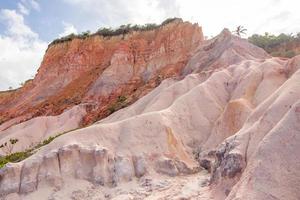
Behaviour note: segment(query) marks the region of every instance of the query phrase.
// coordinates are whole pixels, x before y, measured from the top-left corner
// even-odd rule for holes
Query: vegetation
[[[72,130],[55,135],[56,136],[51,136],[47,139],[39,143],[35,146],[31,148],[26,149],[25,151],[19,152],[11,153],[12,151],[5,156],[1,157],[0,158],[0,168],[4,167],[7,163],[14,163],[19,162],[29,157],[34,154],[37,150],[53,141],[56,138],[64,134],[72,131],[77,129],[74,129]],[[17,143],[18,141],[18,139],[10,139],[10,142],[14,144],[13,145]],[[5,147],[4,143],[3,146]],[[2,144],[0,147],[1,148]]]
[[[300,47],[300,32],[296,35],[290,34],[285,34],[283,33],[276,36],[277,35],[266,33],[263,35],[255,34],[248,38],[249,42],[250,42],[262,48],[272,55],[272,56],[291,57],[295,56],[298,52],[294,50],[295,48]]]
[[[124,103],[125,102],[127,98],[124,96],[119,96],[117,100],[117,102],[122,103]]]
[[[13,150],[14,146],[18,141],[18,139],[9,139],[9,141],[4,143],[0,145],[0,149],[6,154],[11,154],[12,150]]]
[[[181,20],[181,18],[175,18],[177,17],[173,18],[169,18],[165,20],[161,23],[161,26],[163,26],[172,22],[176,20]]]
[[[241,37],[241,36],[246,34],[247,28],[246,30],[243,26],[239,25],[236,29],[237,30],[233,31],[233,33],[240,37]]]
[[[119,96],[117,99],[117,101],[111,105],[110,105],[108,109],[109,113],[110,114],[111,114],[118,110],[127,106],[128,105],[127,98],[124,96]]]
[[[142,26],[136,25],[132,26],[131,24],[126,24],[128,25],[122,25],[118,28],[116,29],[106,28],[102,28],[98,29],[98,31],[93,35],[100,35],[104,37],[108,37],[122,35],[128,34],[129,32],[136,31],[146,31],[155,29],[159,27],[158,25],[154,24],[147,24]]]
[[[3,157],[0,157],[0,168],[4,167],[6,164],[12,162],[12,163],[19,162],[25,159],[33,154],[32,151],[28,150],[27,150],[23,152],[19,152],[13,153]]]
[[[16,139],[10,139],[9,142],[5,142],[4,144],[0,145],[0,149],[6,154],[6,156],[0,157],[0,168],[4,167],[7,163],[14,163],[19,162],[31,156],[32,155],[42,147],[49,144],[50,143],[55,139],[60,136],[69,132],[76,130],[77,129],[73,129],[73,130],[68,131],[55,135],[56,136],[51,136],[43,141],[35,145],[34,147],[26,149],[25,151],[12,153],[14,145],[20,140]],[[118,110],[127,106],[128,104],[127,97],[122,95],[117,98],[115,103],[114,103],[108,108],[109,114],[110,114]]]
[[[271,55],[275,57],[282,57],[291,58],[297,55],[298,54],[294,51],[292,50],[288,50],[286,51],[279,51],[271,52]]]
[[[159,25],[151,23],[143,25],[130,25],[132,24],[122,25],[116,29],[108,28],[103,28],[97,29],[99,30],[92,34],[91,35],[90,31],[84,32],[78,35],[73,34],[73,33],[67,36],[60,38],[57,39],[50,43],[49,46],[56,44],[65,42],[73,40],[74,38],[85,39],[91,36],[99,35],[103,37],[110,37],[114,36],[125,35],[133,31],[146,31],[153,30],[170,23],[176,20],[182,20],[179,18],[169,18],[164,21]]]

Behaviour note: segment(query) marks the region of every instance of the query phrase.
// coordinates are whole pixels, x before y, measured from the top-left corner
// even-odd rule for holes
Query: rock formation
[[[65,110],[75,105],[86,103],[90,104],[89,108],[94,110],[94,113],[105,116],[109,103],[116,101],[118,96],[126,96],[130,99],[136,99],[145,94],[154,87],[162,80],[168,77],[176,76],[185,65],[191,55],[203,38],[201,27],[181,20],[175,20],[152,31],[134,32],[124,35],[109,37],[104,37],[97,35],[83,39],[76,38],[70,41],[49,46],[36,76],[32,81],[28,81],[22,88],[4,95],[0,95],[0,121],[9,123],[9,125],[18,123],[38,116],[53,115],[61,114]],[[88,124],[102,117],[101,116],[86,116],[83,123]]]
[[[153,31],[126,35],[124,39],[118,37],[109,39],[91,38],[86,41],[77,40],[49,48],[38,74],[32,82],[13,94],[8,94],[14,104],[5,103],[8,97],[1,100],[1,108],[12,118],[1,126],[0,139],[11,136],[27,138],[36,134],[39,140],[60,131],[69,131],[39,149],[30,157],[20,162],[7,164],[0,171],[0,194],[5,198],[44,199],[197,199],[232,200],[275,199],[296,200],[300,198],[300,158],[298,153],[300,146],[300,130],[299,123],[300,103],[300,55],[289,60],[271,57],[261,49],[232,34],[226,29],[213,39],[202,42],[201,28],[179,20]],[[128,106],[119,110],[100,120],[95,115],[108,108],[110,101],[124,102],[123,96],[133,99]],[[72,97],[77,91],[80,98],[77,103],[52,101],[54,97]],[[73,130],[79,126],[81,119],[88,121],[92,119],[97,121],[88,126]],[[50,104],[45,107],[38,107],[43,99]],[[55,116],[35,117],[38,110],[40,115],[60,114]],[[96,41],[104,45],[109,43],[111,49],[96,45]],[[18,98],[27,95],[30,100],[22,102]],[[41,123],[48,124],[52,129],[43,129]],[[81,80],[81,74],[92,79]],[[30,120],[14,125],[25,118]],[[59,73],[65,73],[65,78],[60,77]],[[34,129],[45,133],[33,133]],[[25,112],[33,114],[25,117]],[[99,69],[98,73],[89,70]]]

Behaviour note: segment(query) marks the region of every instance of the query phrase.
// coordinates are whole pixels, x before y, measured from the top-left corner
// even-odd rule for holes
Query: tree
[[[8,155],[12,153],[14,146],[19,140],[17,139],[9,139],[9,142],[6,142],[0,145],[0,150],[1,148],[3,152]]]
[[[300,31],[299,33],[297,33],[296,37],[299,41],[300,39]]]
[[[233,31],[233,33],[240,37],[242,36],[240,35],[246,35],[246,31],[248,30],[241,25],[240,25],[235,29],[237,30]]]
[[[277,36],[266,32],[264,35],[255,34],[249,37],[248,41],[257,46],[261,47],[273,56],[280,57],[289,57],[287,58],[293,57],[298,53],[299,53],[295,47],[299,46],[300,39],[299,41],[300,33],[298,37],[298,35],[288,34],[282,33],[278,35]]]

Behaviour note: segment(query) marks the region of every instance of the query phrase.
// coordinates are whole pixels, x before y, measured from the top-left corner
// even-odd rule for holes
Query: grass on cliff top
[[[26,151],[12,153],[2,157],[0,157],[0,168],[2,168],[8,163],[14,163],[19,162],[29,157],[34,154],[37,150],[53,141],[56,138],[62,135],[77,129],[72,129],[74,130],[67,131],[54,136],[51,136],[47,139],[39,143],[35,146],[31,148],[24,150]]]
[[[123,35],[127,34],[133,31],[146,31],[153,30],[170,23],[176,20],[182,20],[179,18],[168,18],[159,25],[152,23],[147,24],[143,25],[133,25],[129,24],[125,25],[121,25],[120,27],[115,29],[109,28],[103,28],[97,29],[99,30],[92,34],[91,35],[90,31],[87,31],[77,35],[73,34],[71,34],[67,36],[56,39],[50,43],[48,47],[52,46],[52,45],[69,41],[73,40],[74,38],[85,39],[91,36],[98,35],[105,37],[107,37]]]

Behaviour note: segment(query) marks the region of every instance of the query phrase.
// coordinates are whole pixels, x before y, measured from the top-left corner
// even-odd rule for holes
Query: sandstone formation
[[[86,110],[84,105],[78,105],[66,111],[60,115],[56,116],[45,116],[37,117],[11,127],[7,128],[2,125],[0,128],[3,127],[4,130],[1,131],[0,138],[0,144],[3,144],[11,138],[17,138],[19,141],[12,150],[12,152],[23,151],[39,143],[40,142],[45,140],[52,136],[55,136],[62,133],[78,128],[82,119],[86,114]],[[0,151],[0,155],[4,154]]]
[[[298,200],[300,196],[300,124],[300,55],[289,60],[271,57],[261,49],[250,44],[245,40],[233,35],[226,29],[213,39],[201,42],[201,30],[195,25],[176,21],[156,31],[128,35],[124,40],[113,37],[115,48],[109,60],[109,66],[96,76],[90,82],[77,106],[70,104],[61,104],[59,109],[73,107],[57,116],[37,117],[17,125],[7,125],[9,121],[3,124],[0,134],[2,139],[10,135],[27,138],[34,135],[31,130],[38,127],[45,133],[41,126],[43,122],[51,126],[46,135],[52,135],[55,131],[70,130],[77,126],[80,120],[93,118],[94,114],[101,111],[101,105],[114,97],[118,99],[121,94],[134,95],[129,92],[135,90],[141,92],[136,97],[137,101],[86,127],[71,131],[57,138],[49,144],[41,148],[32,156],[18,163],[10,163],[0,170],[0,193],[3,198],[43,199],[167,199],[260,200],[271,199]],[[131,54],[127,42],[134,38],[147,36],[154,46],[151,55],[144,56],[142,52],[145,44],[132,49],[139,50],[137,54]],[[48,76],[43,77],[45,67],[40,69],[39,73],[34,81],[40,82],[39,87]],[[56,108],[54,104],[46,109],[49,114],[54,114]],[[18,95],[28,94],[17,91],[12,97],[17,101]],[[37,89],[32,89],[32,98],[39,94]],[[75,76],[77,67],[70,71],[70,77]],[[170,31],[167,39],[159,34]],[[48,66],[44,63],[56,62],[45,59],[42,66]],[[19,105],[24,109],[33,105],[25,104]],[[8,106],[8,113],[17,108]],[[158,84],[153,84],[157,78],[161,78]],[[47,53],[57,52],[50,48]],[[60,46],[53,47],[59,52]],[[91,47],[91,54],[96,52]],[[146,83],[141,85],[141,79]],[[153,86],[146,87],[147,83]],[[17,126],[28,127],[23,129]]]
[[[201,27],[197,25],[177,19],[154,30],[139,32],[134,32],[124,35],[105,38],[101,36],[97,35],[83,39],[74,39],[70,41],[49,46],[36,76],[33,80],[25,83],[24,87],[9,93],[0,94],[0,123],[6,122],[9,124],[15,124],[32,118],[37,116],[54,115],[61,114],[64,110],[76,105],[83,103],[90,103],[89,110],[94,110],[94,112],[89,111],[90,116],[86,116],[82,123],[88,124],[108,114],[108,107],[120,96],[127,96],[129,102],[133,101],[145,94],[154,87],[162,80],[168,77],[176,76],[184,66],[198,45],[203,39]]]

